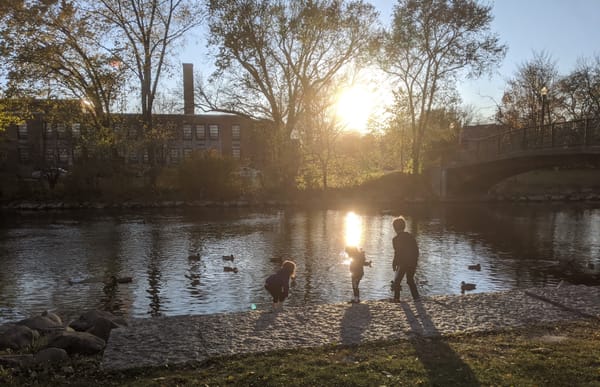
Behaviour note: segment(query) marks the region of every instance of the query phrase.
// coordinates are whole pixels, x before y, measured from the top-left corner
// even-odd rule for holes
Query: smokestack
[[[183,63],[183,82],[184,114],[187,115],[194,115],[194,96],[193,73],[193,64],[189,63]]]

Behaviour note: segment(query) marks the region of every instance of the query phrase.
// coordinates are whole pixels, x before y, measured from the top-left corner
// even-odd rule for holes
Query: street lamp
[[[544,124],[545,108],[546,104],[546,100],[548,92],[548,90],[546,86],[544,86],[540,91],[542,97],[542,101],[541,120],[541,125],[543,128]]]

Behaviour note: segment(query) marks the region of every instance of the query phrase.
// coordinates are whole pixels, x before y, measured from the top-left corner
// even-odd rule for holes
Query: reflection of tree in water
[[[153,259],[150,263],[148,269],[148,281],[149,287],[146,291],[150,296],[150,309],[149,314],[152,316],[157,316],[161,315],[160,309],[161,307],[160,293],[161,287],[161,272],[159,267]]]
[[[204,293],[201,289],[201,272],[200,264],[196,263],[190,263],[190,267],[188,271],[184,276],[189,280],[189,284],[188,288],[191,295],[198,299],[204,299]]]
[[[150,309],[148,313],[152,316],[161,316],[161,299],[160,294],[161,290],[162,274],[160,266],[160,259],[159,254],[161,250],[161,228],[152,229],[152,246],[150,260],[148,264],[148,283],[149,287],[146,291],[149,295],[150,301],[149,305]]]
[[[118,284],[116,280],[108,279],[104,281],[103,292],[100,302],[102,310],[108,311],[112,313],[119,314],[118,312],[122,310],[123,304],[122,300],[119,297]]]

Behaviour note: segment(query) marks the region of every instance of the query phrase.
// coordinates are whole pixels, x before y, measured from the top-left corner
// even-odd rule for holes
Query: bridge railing
[[[565,149],[579,147],[600,146],[600,119],[585,119],[573,121],[553,123],[541,126],[515,129],[479,139],[469,140],[461,153],[460,162],[469,162],[486,161],[506,157],[512,155],[532,153],[544,149]]]

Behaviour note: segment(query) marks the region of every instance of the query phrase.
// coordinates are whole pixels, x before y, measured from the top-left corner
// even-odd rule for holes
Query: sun
[[[373,107],[374,99],[373,93],[363,86],[354,86],[344,90],[340,95],[338,99],[336,112],[344,129],[351,131],[357,131],[363,133],[367,133],[367,123]]]

